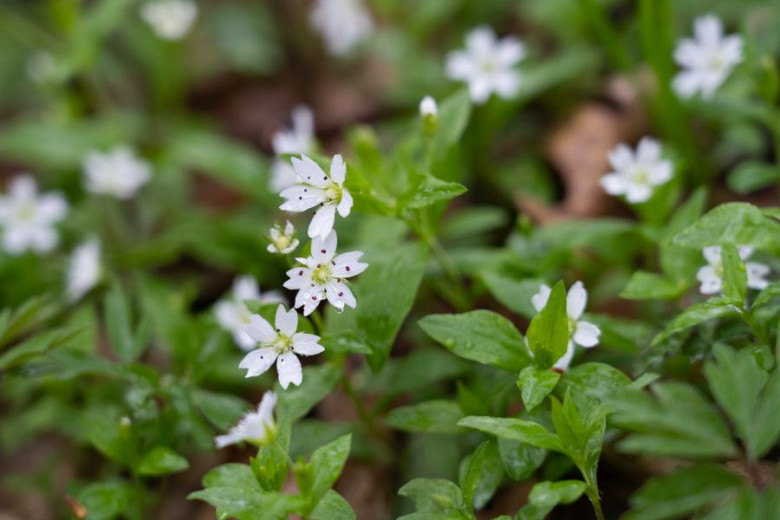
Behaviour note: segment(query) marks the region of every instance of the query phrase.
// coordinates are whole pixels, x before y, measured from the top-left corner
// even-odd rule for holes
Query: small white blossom
[[[45,84],[50,82],[56,77],[57,69],[56,62],[50,53],[44,51],[40,51],[33,54],[27,59],[26,66],[27,74],[31,80],[38,84]]]
[[[217,320],[221,327],[231,333],[235,344],[243,350],[248,351],[256,347],[256,342],[243,328],[250,324],[252,314],[244,302],[253,301],[264,303],[286,302],[284,296],[277,291],[272,291],[262,294],[256,280],[250,276],[239,276],[234,281],[230,297],[217,303],[215,309]]]
[[[521,80],[520,74],[514,67],[527,56],[524,45],[515,37],[508,37],[498,40],[492,29],[482,25],[466,34],[466,50],[451,52],[446,59],[446,75],[451,79],[468,83],[471,100],[478,104],[485,103],[493,92],[504,98],[511,98],[517,93]]]
[[[294,212],[302,212],[319,205],[319,209],[315,213],[308,229],[308,236],[312,238],[319,237],[323,239],[332,231],[334,223],[336,210],[343,217],[348,217],[353,203],[352,195],[343,187],[346,175],[346,165],[341,155],[334,155],[330,167],[330,173],[326,174],[321,167],[306,155],[302,155],[301,159],[293,158],[292,163],[298,177],[295,185],[283,190],[279,195],[288,200],[279,207],[283,210]]]
[[[215,437],[215,443],[218,448],[223,448],[229,445],[236,444],[240,442],[247,442],[259,446],[265,445],[272,441],[277,432],[277,428],[273,415],[277,399],[273,392],[266,392],[259,404],[257,412],[252,412],[244,415],[239,421],[237,425],[231,428],[228,434]]]
[[[160,38],[168,40],[180,40],[187,34],[195,21],[198,13],[197,5],[193,1],[183,0],[160,0],[147,3],[141,8],[141,16]]]
[[[594,324],[580,319],[587,305],[587,292],[582,282],[578,281],[571,286],[567,295],[567,311],[570,339],[567,347],[567,351],[555,364],[553,368],[563,371],[567,370],[574,355],[575,343],[586,348],[592,348],[598,344],[600,333],[600,329]],[[532,304],[538,313],[547,305],[552,288],[543,284],[537,294],[532,297]]]
[[[70,301],[76,301],[98,284],[102,276],[100,245],[97,239],[91,239],[76,248],[71,257],[67,275],[67,287],[66,292],[67,296]]]
[[[293,290],[298,290],[295,300],[295,308],[303,307],[303,313],[307,316],[313,312],[322,300],[328,300],[338,311],[342,311],[345,305],[355,309],[356,299],[344,280],[355,276],[361,273],[367,268],[369,264],[358,262],[364,252],[357,251],[336,255],[337,237],[334,230],[323,240],[317,237],[312,240],[310,257],[296,259],[303,265],[287,271],[288,280],[284,283],[284,287]]]
[[[662,159],[660,143],[651,138],[645,137],[640,140],[635,153],[624,143],[619,144],[609,153],[608,158],[610,164],[614,170],[601,178],[600,182],[605,191],[611,195],[625,195],[627,200],[632,203],[646,202],[652,195],[654,187],[668,182],[672,177],[673,170],[671,161]]]
[[[436,101],[430,96],[425,96],[421,101],[419,107],[420,116],[423,118],[430,117],[436,117],[438,114],[438,107]]]
[[[294,108],[292,112],[292,128],[277,131],[272,138],[273,152],[278,156],[284,154],[308,154],[313,153],[315,148],[314,115],[311,109],[303,104]],[[277,193],[295,184],[297,176],[293,167],[289,162],[277,156],[272,164],[270,184],[272,190]]]
[[[705,295],[721,293],[722,285],[723,269],[720,246],[712,246],[703,248],[703,256],[709,264],[700,268],[697,273],[697,279],[701,282],[700,291]],[[766,278],[770,271],[769,266],[756,262],[744,262],[747,276],[747,287],[757,289],[763,289],[767,287],[769,282]],[[752,254],[754,250],[751,246],[740,246],[738,249],[739,257],[744,261],[748,259]]]
[[[698,92],[705,98],[709,98],[729,76],[737,64],[742,61],[742,39],[737,35],[724,36],[721,21],[715,16],[710,14],[696,19],[694,23],[694,29],[695,39],[685,38],[678,42],[674,52],[675,61],[684,69],[673,78],[673,88],[681,98],[690,98]]]
[[[57,192],[48,193],[39,195],[36,182],[32,176],[24,174],[16,177],[10,182],[7,195],[0,196],[0,223],[3,228],[2,244],[5,251],[12,254],[20,254],[27,251],[42,253],[50,251],[56,247],[59,241],[59,236],[53,225],[67,215],[68,205],[64,196]]]
[[[126,200],[132,198],[141,187],[150,179],[151,169],[148,163],[138,158],[129,146],[119,146],[106,153],[93,152],[89,153],[83,162],[85,190],[95,194],[103,194]]]
[[[373,22],[369,11],[361,0],[316,0],[310,16],[310,22],[313,28],[321,34],[330,53],[337,56],[347,55],[355,46],[359,42],[373,33]]]
[[[268,252],[280,254],[288,254],[294,251],[299,246],[299,241],[295,235],[295,228],[288,220],[283,231],[277,222],[270,230],[270,242],[267,248]]]
[[[255,341],[258,348],[247,354],[241,362],[239,368],[247,370],[246,377],[258,376],[264,373],[276,362],[277,371],[280,385],[285,389],[292,383],[297,386],[302,382],[302,367],[297,355],[310,356],[322,353],[324,349],[319,343],[320,337],[312,334],[297,332],[298,314],[296,310],[285,311],[284,306],[280,305],[277,310],[275,320],[275,329],[267,321],[257,314],[252,315],[250,322],[244,329]]]

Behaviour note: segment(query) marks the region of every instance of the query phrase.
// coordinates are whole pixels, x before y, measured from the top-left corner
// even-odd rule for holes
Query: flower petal
[[[333,261],[333,266],[332,271],[334,277],[341,278],[347,278],[355,276],[363,272],[368,267],[368,263],[357,262],[365,254],[360,251],[354,251],[352,252],[344,253],[337,256]]]
[[[262,421],[267,424],[273,424],[273,413],[277,400],[276,396],[274,392],[266,392],[258,406],[258,413]]]
[[[281,191],[280,197],[287,199],[279,208],[285,211],[300,212],[305,211],[325,202],[327,198],[323,190],[315,187],[297,184]]]
[[[287,389],[290,383],[291,383],[297,386],[302,382],[302,368],[299,360],[293,352],[289,351],[279,356],[277,363],[277,369],[279,382],[283,389]]]
[[[243,330],[245,331],[254,339],[259,343],[264,344],[272,343],[276,339],[277,335],[272,326],[263,318],[260,315],[254,314],[250,317],[250,321],[248,325],[244,325]]]
[[[328,176],[318,164],[310,158],[304,154],[302,154],[300,159],[293,157],[292,160],[293,167],[298,175],[301,181],[318,188],[324,188],[327,184],[329,180]]]
[[[331,180],[337,184],[338,186],[342,186],[345,180],[346,174],[346,165],[341,155],[338,154],[333,156],[330,167],[330,176]]]
[[[589,322],[583,321],[577,321],[576,328],[572,338],[574,342],[584,347],[589,348],[593,347],[599,343],[600,330],[597,326]]]
[[[309,356],[318,354],[324,351],[324,347],[318,344],[320,337],[312,334],[302,333],[297,333],[292,337],[293,344],[292,349],[296,354],[301,355]]]
[[[272,348],[261,348],[248,353],[239,364],[239,369],[246,369],[247,373],[245,377],[253,377],[261,375],[267,371],[277,358],[277,352]]]
[[[328,235],[321,237],[317,236],[312,240],[311,249],[311,258],[314,260],[315,264],[326,264],[330,262],[335,254],[337,246],[337,235],[335,231],[331,231]]]
[[[342,189],[341,199],[337,207],[338,213],[343,217],[347,217],[350,213],[351,209],[353,205],[353,199],[350,193],[346,189]]]
[[[543,283],[540,287],[539,292],[534,295],[531,299],[531,302],[536,311],[539,312],[545,307],[549,298],[551,292],[551,288]]]
[[[293,308],[286,312],[283,305],[279,305],[276,312],[275,321],[276,328],[283,334],[287,336],[292,336],[296,332],[298,320],[298,313]]]
[[[587,292],[582,282],[577,280],[570,288],[567,295],[567,313],[570,318],[576,321],[583,313],[587,304]]]
[[[310,238],[320,237],[324,239],[333,229],[335,219],[336,207],[330,203],[326,203],[319,208],[315,213],[310,223],[308,230],[308,234]]]
[[[571,341],[569,341],[566,353],[557,360],[553,367],[555,369],[562,371],[566,371],[569,367],[574,355],[574,343]]]

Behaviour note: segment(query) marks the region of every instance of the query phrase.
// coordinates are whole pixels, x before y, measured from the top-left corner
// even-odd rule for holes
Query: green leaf
[[[314,497],[318,501],[333,485],[339,477],[349,455],[351,442],[351,435],[346,435],[316,450],[312,455],[310,462],[313,472],[313,480],[310,497]]]
[[[762,397],[755,414],[755,422],[753,429],[750,433],[751,442],[756,457],[760,457],[780,441],[780,406],[780,370],[776,366],[764,388]]]
[[[443,400],[433,400],[409,406],[394,409],[386,417],[387,424],[394,428],[406,431],[417,432],[453,434],[463,432],[456,424],[464,415],[457,403]]]
[[[586,363],[571,368],[565,372],[558,386],[559,392],[563,395],[569,393],[579,405],[588,403],[592,406],[602,403],[631,383],[630,379],[621,371],[609,365],[601,363]]]
[[[277,442],[273,442],[258,449],[257,457],[250,459],[251,470],[260,486],[264,491],[275,492],[280,491],[286,480],[288,471],[288,456],[283,447]]]
[[[769,284],[766,288],[761,291],[755,299],[751,307],[751,311],[760,307],[768,303],[780,295],[780,282],[774,282]]]
[[[763,214],[759,208],[750,204],[734,202],[721,205],[708,212],[695,223],[677,234],[673,240],[674,244],[701,249],[708,246],[732,244],[747,245],[771,251],[777,250],[780,246],[776,238],[780,235],[780,223]]]
[[[611,411],[610,422],[624,429],[637,432],[619,443],[619,447],[628,452],[696,458],[707,457],[733,457],[738,453],[727,426],[713,405],[703,397],[695,387],[681,383],[668,382],[651,385],[655,397],[646,391],[626,389],[613,395],[608,402]],[[690,417],[697,417],[691,422]]]
[[[130,483],[116,480],[111,480],[89,484],[79,490],[74,497],[86,510],[89,520],[110,520],[118,517],[123,513],[134,509],[134,505],[139,498],[135,489]]]
[[[346,499],[334,490],[328,490],[309,516],[310,520],[355,520],[356,516],[354,511]]]
[[[759,162],[747,161],[740,164],[730,172],[727,178],[727,183],[730,189],[735,192],[743,195],[769,186],[776,182],[780,177],[780,173],[775,165]]]
[[[145,349],[147,344],[149,330],[147,325],[143,325],[137,336],[133,333],[131,312],[129,300],[119,284],[114,284],[105,299],[105,316],[107,333],[112,347],[120,359],[125,363],[130,363],[138,359]]]
[[[244,487],[210,487],[206,489],[191,493],[187,498],[203,500],[216,508],[218,518],[235,518],[239,520],[287,520],[288,515],[299,510],[302,506],[300,497],[291,495],[284,495],[273,493],[265,493]]]
[[[534,317],[537,313],[531,302],[532,298],[539,290],[544,281],[540,279],[528,279],[520,280],[494,272],[482,273],[482,278],[493,296],[502,304],[509,309],[522,315],[528,318]]]
[[[399,495],[413,499],[418,512],[445,512],[449,511],[460,512],[467,512],[468,510],[459,486],[448,480],[419,478],[406,483],[398,492]],[[461,518],[470,518],[465,515]],[[451,518],[459,518],[457,515]],[[431,518],[438,518],[436,515]]]
[[[636,300],[655,299],[668,300],[677,299],[686,291],[687,287],[671,281],[660,275],[644,271],[636,271],[629,280],[626,286],[620,294],[621,298]]]
[[[239,488],[247,488],[251,490],[261,491],[262,490],[253,475],[252,469],[248,465],[236,463],[230,463],[218,466],[210,470],[203,478],[203,485],[207,488],[232,487]]]
[[[720,502],[730,494],[736,493],[743,485],[742,478],[718,465],[700,465],[679,470],[672,474],[652,479],[638,492],[631,497],[632,510],[624,516],[625,520],[659,520],[683,517],[694,512],[707,505]]]
[[[731,304],[730,300],[720,297],[710,299],[705,302],[694,304],[684,310],[668,323],[666,327],[654,337],[651,343],[651,347],[657,345],[666,339],[679,332],[708,320],[732,316],[736,316],[738,312]]]
[[[446,351],[439,348],[419,348],[403,356],[389,359],[382,371],[375,375],[364,373],[362,379],[366,383],[360,387],[361,391],[380,393],[384,396],[390,396],[402,393],[413,392],[428,387],[435,382],[455,378],[470,370],[471,364]]]
[[[507,475],[514,480],[519,481],[524,480],[532,475],[535,470],[540,467],[547,455],[547,450],[531,446],[520,441],[503,438],[498,438],[499,453]]]
[[[521,335],[510,321],[496,313],[484,310],[477,310],[461,314],[449,315],[429,315],[419,321],[420,326],[429,336],[463,358],[498,367],[516,373],[529,364],[531,360]]]
[[[569,339],[569,321],[566,308],[566,292],[563,282],[558,282],[552,289],[547,302],[543,309],[532,319],[527,332],[527,343],[533,355],[535,365],[544,368],[552,367],[566,352]]]
[[[0,370],[7,370],[22,364],[30,360],[38,357],[56,348],[72,344],[74,340],[82,336],[83,330],[78,329],[68,330],[59,329],[40,333],[25,341],[10,348],[0,356]]]
[[[739,255],[737,247],[732,244],[725,244],[721,250],[721,255],[723,271],[723,286],[722,291],[724,297],[732,301],[740,307],[744,305],[747,289],[747,275],[745,266]]]
[[[141,475],[150,476],[156,476],[179,472],[189,467],[189,461],[171,449],[163,446],[157,446],[143,456],[136,466],[136,472]]]
[[[533,446],[566,454],[565,448],[557,435],[547,430],[544,426],[532,421],[513,418],[502,418],[470,416],[462,419],[457,423],[461,426],[471,428],[503,438],[523,442]]]
[[[459,183],[443,181],[429,174],[421,173],[417,173],[412,176],[411,185],[408,192],[398,201],[401,208],[417,209],[426,207],[436,203],[454,198],[466,192],[467,188]]]
[[[529,495],[529,500],[531,504],[542,507],[548,507],[560,504],[569,504],[574,502],[584,493],[587,486],[585,482],[577,480],[565,480],[554,482],[541,482],[534,485]]]
[[[247,410],[247,404],[244,400],[229,394],[216,393],[198,388],[191,389],[192,401],[195,405],[212,424],[218,428],[223,430],[235,424],[240,416]]]
[[[521,371],[517,380],[517,384],[521,391],[522,399],[526,409],[530,411],[543,401],[546,396],[554,390],[562,374],[549,369],[532,366],[528,366]]]
[[[434,137],[433,149],[435,157],[441,158],[449,148],[458,142],[465,129],[469,119],[471,110],[471,103],[469,94],[467,89],[460,89],[456,92],[439,103],[437,131]]]
[[[278,392],[277,416],[291,422],[303,417],[335,387],[341,376],[340,369],[331,363],[307,368],[300,386],[292,386],[282,392]]]
[[[572,392],[568,390],[562,405],[557,399],[552,398],[551,418],[556,432],[564,449],[563,453],[567,454],[579,469],[590,486],[597,489],[596,482],[597,468],[602,448],[606,423],[604,411],[600,405],[580,410],[572,396]]]
[[[502,479],[504,473],[496,441],[486,441],[479,445],[469,459],[461,479],[461,487],[466,504],[473,504],[474,509],[481,509],[492,498]]]

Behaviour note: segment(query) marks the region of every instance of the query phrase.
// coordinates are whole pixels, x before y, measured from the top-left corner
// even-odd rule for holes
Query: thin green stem
[[[393,444],[387,433],[377,426],[374,414],[367,408],[357,392],[352,385],[349,376],[344,372],[341,383],[345,393],[352,403],[360,419],[366,427],[367,431],[375,437],[388,445]]]
[[[325,329],[325,325],[322,316],[318,310],[315,310],[310,316],[314,324],[317,334],[321,335],[324,334]]]
[[[590,486],[588,486],[586,493],[594,509],[596,516],[598,520],[605,520],[605,518],[600,501],[599,494],[597,489]]]

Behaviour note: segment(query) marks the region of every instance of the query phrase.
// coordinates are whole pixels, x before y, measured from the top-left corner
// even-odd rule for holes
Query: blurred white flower
[[[430,117],[436,117],[438,114],[438,107],[436,101],[430,96],[425,96],[421,101],[419,107],[420,116],[423,118]]]
[[[251,322],[243,328],[255,341],[258,348],[247,354],[241,362],[239,368],[247,370],[246,377],[258,376],[264,373],[276,362],[277,371],[280,385],[285,389],[292,383],[297,386],[302,382],[302,367],[297,355],[310,356],[322,353],[324,349],[319,343],[320,337],[312,334],[297,332],[298,315],[296,310],[285,311],[284,306],[280,305],[277,310],[275,318],[275,328],[259,315],[255,314],[251,316]]]
[[[270,242],[266,249],[271,253],[284,254],[288,254],[295,250],[299,244],[299,240],[295,237],[295,228],[288,220],[283,231],[277,222],[270,230]]]
[[[26,70],[29,77],[36,83],[41,84],[45,84],[49,82],[55,77],[57,70],[55,61],[51,54],[45,51],[40,51],[30,55],[26,62]]]
[[[64,196],[58,192],[54,192],[38,195],[36,180],[28,174],[21,174],[10,181],[7,195],[0,196],[0,224],[3,228],[2,244],[5,251],[12,254],[18,254],[28,251],[43,253],[50,251],[56,247],[59,241],[59,236],[53,225],[67,216],[68,204]]]
[[[272,139],[273,150],[276,155],[289,154],[309,154],[314,152],[315,145],[314,122],[314,114],[308,106],[300,105],[294,108],[292,112],[292,127],[275,133]],[[288,161],[277,157],[272,164],[270,185],[272,190],[277,193],[295,184],[297,176],[293,167]]]
[[[451,79],[467,83],[472,101],[477,104],[485,103],[493,92],[504,98],[510,98],[514,96],[521,82],[521,75],[514,67],[525,58],[526,52],[523,43],[513,37],[506,37],[499,41],[491,28],[481,25],[466,34],[466,49],[452,52],[447,56],[446,67],[446,75]]]
[[[262,294],[256,281],[252,276],[238,276],[234,281],[230,297],[217,303],[215,309],[217,320],[220,326],[231,333],[235,344],[243,350],[248,351],[256,347],[256,342],[244,331],[244,327],[250,324],[252,314],[244,303],[251,300],[263,303],[286,303],[283,295],[277,291],[270,291]]]
[[[705,98],[709,98],[729,76],[737,64],[742,61],[742,39],[737,35],[724,36],[722,22],[715,16],[711,14],[697,18],[694,22],[694,39],[686,38],[679,40],[674,52],[674,59],[683,69],[673,78],[673,88],[681,98],[690,98],[698,92]]]
[[[296,259],[303,265],[289,270],[286,274],[289,278],[284,284],[285,289],[298,290],[295,300],[295,308],[303,307],[303,312],[306,317],[313,312],[322,300],[327,300],[339,311],[343,310],[345,305],[355,309],[356,299],[348,286],[344,283],[344,279],[353,277],[361,273],[367,268],[369,264],[358,262],[364,252],[357,251],[346,253],[336,256],[337,238],[334,230],[323,240],[316,236],[312,241],[311,248],[311,257]]]
[[[370,12],[361,0],[315,0],[315,4],[311,12],[310,21],[313,28],[321,34],[330,53],[337,56],[347,55],[355,46],[359,42],[372,34],[374,28]]]
[[[257,446],[265,445],[272,441],[278,431],[273,416],[277,398],[273,392],[266,392],[258,406],[257,412],[252,412],[244,415],[239,421],[237,425],[231,428],[228,434],[215,437],[215,443],[218,449],[226,446],[242,442],[248,442]]]
[[[156,0],[145,4],[141,8],[141,16],[160,38],[168,40],[178,40],[183,38],[189,31],[196,19],[198,12],[197,4],[188,0]]]
[[[703,256],[709,264],[700,268],[697,273],[697,279],[701,282],[700,291],[704,294],[716,294],[721,292],[722,286],[723,269],[720,246],[712,246],[703,248]],[[770,271],[769,266],[755,262],[744,262],[747,276],[747,287],[761,290],[767,287],[769,282],[766,279]],[[744,261],[748,259],[752,254],[754,250],[751,246],[740,246],[738,249],[739,257]]]
[[[293,158],[292,163],[298,177],[295,185],[283,190],[279,195],[288,200],[279,207],[283,210],[294,212],[302,212],[319,205],[319,209],[315,213],[308,229],[308,236],[312,238],[317,237],[324,239],[333,229],[336,210],[343,217],[347,217],[353,204],[353,200],[350,194],[343,186],[346,175],[346,165],[341,155],[334,155],[330,167],[330,173],[326,174],[321,167],[306,155],[302,155],[301,159]]]
[[[587,292],[582,282],[578,281],[570,287],[567,296],[567,310],[570,340],[567,347],[567,351],[555,364],[553,368],[563,371],[567,370],[574,355],[575,343],[586,348],[592,348],[598,344],[600,333],[600,329],[594,324],[580,319],[587,305]],[[538,313],[547,305],[552,288],[543,284],[537,294],[532,297],[532,304]]]
[[[619,144],[609,153],[608,160],[614,171],[605,175],[600,179],[600,183],[607,193],[614,195],[625,195],[627,200],[632,203],[646,202],[652,195],[654,187],[668,182],[672,177],[673,169],[670,161],[662,159],[660,143],[651,138],[645,137],[640,140],[635,153],[624,143]]]
[[[121,145],[106,153],[93,152],[89,153],[83,162],[85,190],[95,194],[103,194],[126,200],[132,198],[136,193],[149,179],[151,175],[151,169],[148,163],[138,158],[130,147]]]
[[[70,301],[76,301],[98,284],[102,276],[100,244],[98,240],[93,238],[83,243],[76,248],[72,254],[67,274],[67,285],[66,292],[67,296]]]

